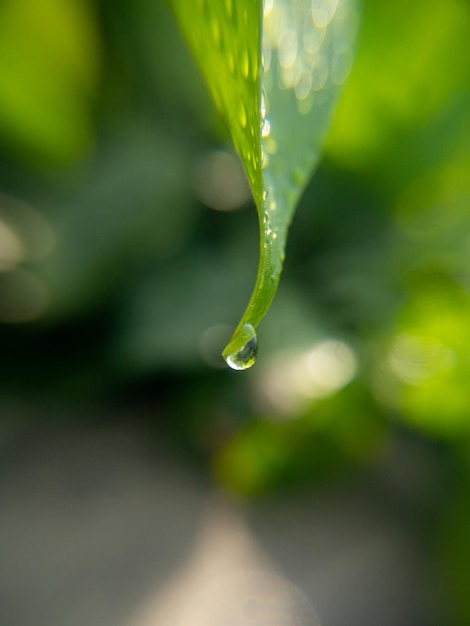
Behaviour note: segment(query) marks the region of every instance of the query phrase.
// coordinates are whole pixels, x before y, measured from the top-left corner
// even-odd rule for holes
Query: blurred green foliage
[[[0,4],[0,56],[1,60],[0,87],[0,115],[2,135],[11,142],[12,149],[22,149],[33,158],[57,161],[77,158],[89,145],[92,139],[92,123],[89,106],[92,93],[97,86],[99,70],[99,35],[90,2],[50,0],[46,3],[35,0],[6,0]]]
[[[164,3],[147,0],[117,0],[111,4],[76,1],[3,0],[0,4],[0,335],[2,349],[0,409],[18,398],[32,406],[126,401],[145,403],[167,435],[189,455],[210,470],[215,480],[239,494],[252,496],[360,472],[382,460],[398,432],[418,438],[432,449],[438,472],[451,472],[450,488],[426,504],[430,577],[441,580],[446,624],[468,625],[469,544],[470,326],[470,123],[469,4],[463,0],[404,2],[365,0],[357,59],[335,115],[321,168],[305,193],[290,234],[282,287],[270,314],[260,327],[260,356],[254,371],[240,375],[225,370],[219,355],[253,286],[257,257],[257,216],[239,181],[239,168],[194,64]],[[213,211],[214,184],[238,189],[231,211]],[[221,169],[220,154],[228,153],[229,168]]]

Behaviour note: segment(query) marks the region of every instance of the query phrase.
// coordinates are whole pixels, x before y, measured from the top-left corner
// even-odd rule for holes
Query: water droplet
[[[265,87],[262,84],[260,94],[260,110],[261,120],[265,120],[268,110],[268,99]]]
[[[265,138],[269,135],[271,130],[271,126],[270,122],[268,118],[265,118],[265,119],[262,125],[261,132],[262,137]]]
[[[237,351],[232,353],[225,358],[227,363],[233,370],[245,370],[251,367],[255,363],[257,355],[257,336],[255,330],[251,324],[244,324],[240,330],[240,336],[245,342],[243,346]]]

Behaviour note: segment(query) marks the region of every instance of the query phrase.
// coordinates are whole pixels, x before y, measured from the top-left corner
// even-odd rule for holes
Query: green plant
[[[275,295],[281,274],[288,228],[300,196],[319,159],[320,147],[325,136],[339,87],[344,83],[351,67],[353,45],[358,23],[358,13],[352,0],[276,0],[236,2],[232,0],[169,0],[181,29],[206,81],[214,101],[227,126],[235,147],[244,165],[258,213],[260,234],[260,254],[256,283],[249,303],[223,354],[228,364],[235,369],[246,369],[255,363],[257,347],[256,328],[266,313]]]

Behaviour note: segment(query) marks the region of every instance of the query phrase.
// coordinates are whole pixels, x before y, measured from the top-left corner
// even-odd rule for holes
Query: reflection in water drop
[[[193,598],[178,626],[319,626],[318,618],[311,604],[303,593],[296,587],[279,576],[262,572],[247,572],[237,572],[209,585]]]
[[[256,331],[251,324],[244,324],[240,331],[240,335],[245,341],[244,345],[237,351],[232,353],[225,358],[227,363],[233,370],[245,370],[251,367],[255,363],[257,355],[258,347]]]

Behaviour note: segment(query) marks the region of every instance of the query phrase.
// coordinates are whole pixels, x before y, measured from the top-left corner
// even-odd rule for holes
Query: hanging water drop
[[[240,349],[229,354],[226,358],[227,363],[233,370],[245,370],[251,367],[256,361],[258,347],[256,331],[251,324],[245,324],[240,328],[239,338],[245,342]]]

